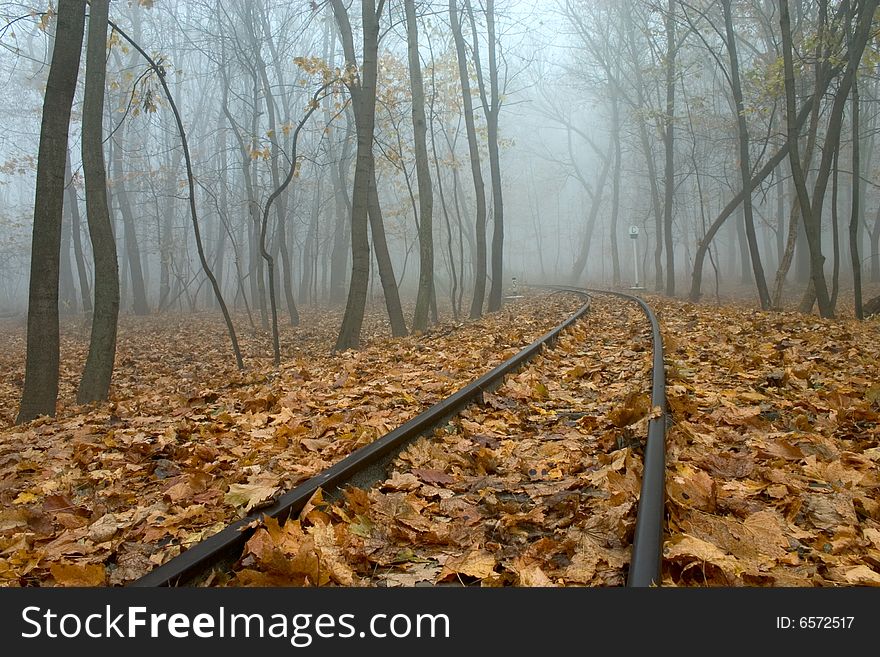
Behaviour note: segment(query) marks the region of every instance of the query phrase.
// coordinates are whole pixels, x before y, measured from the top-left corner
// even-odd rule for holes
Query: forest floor
[[[361,351],[330,354],[340,316],[328,311],[304,311],[301,326],[284,328],[282,366],[273,369],[268,336],[242,331],[247,370],[237,372],[223,325],[213,314],[122,319],[111,403],[81,407],[72,403],[87,344],[87,327],[68,324],[63,334],[61,391],[57,418],[13,426],[23,380],[25,331],[22,325],[0,325],[6,347],[0,358],[0,586],[119,585],[129,582],[417,414],[537,339],[582,304],[576,296],[538,295],[515,301],[476,322],[442,323],[420,336],[389,339],[380,313],[370,314]],[[298,523],[259,528],[229,585],[277,584],[408,585],[456,580],[487,585],[620,585],[627,562],[640,472],[638,436],[654,411],[637,392],[650,375],[648,341],[634,313],[619,317],[600,303],[555,348],[458,421],[435,450],[421,442],[400,456],[390,485],[331,504],[316,498]],[[667,442],[667,533],[664,556],[664,585],[787,586],[880,585],[880,318],[827,320],[791,312],[760,312],[751,300],[727,298],[694,304],[647,294],[664,333],[670,424]],[[504,549],[480,532],[490,511],[497,527],[521,545]],[[597,454],[585,457],[573,439],[593,440]],[[489,474],[494,482],[476,493],[465,485]],[[590,495],[572,494],[588,483]],[[287,565],[272,570],[279,555]]]

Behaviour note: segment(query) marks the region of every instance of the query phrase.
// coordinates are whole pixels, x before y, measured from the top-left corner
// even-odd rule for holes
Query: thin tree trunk
[[[74,254],[78,277],[83,312],[87,314],[92,313],[91,286],[89,280],[88,271],[82,247],[81,228],[81,220],[78,197],[72,177],[69,150],[66,155],[66,166],[65,179],[67,183],[65,190],[64,208],[69,214],[71,221],[71,232]]]
[[[121,134],[113,151],[112,163],[115,182],[115,195],[123,222],[124,242],[128,258],[129,271],[132,283],[133,303],[134,314],[142,316],[148,315],[150,311],[146,295],[146,290],[135,226],[135,221],[125,184],[124,177],[122,144],[124,140]]]
[[[852,204],[848,232],[853,281],[854,309],[855,317],[860,320],[864,318],[862,291],[862,271],[859,249],[859,229],[861,209],[861,184],[859,172],[861,171],[860,134],[860,103],[858,85],[858,78],[854,78],[852,86],[851,110],[852,114],[852,137],[853,141],[852,152]]]
[[[739,165],[743,190],[743,210],[746,235],[754,280],[757,287],[761,308],[767,310],[770,306],[770,297],[759,252],[753,216],[751,179],[752,179],[749,148],[749,133],[745,118],[745,111],[741,86],[736,40],[733,28],[731,5],[731,0],[722,0],[722,7],[724,14],[727,47],[730,63],[730,77],[736,112],[739,149]],[[790,117],[794,120],[794,111]]]
[[[86,55],[85,84],[82,125],[82,157],[85,180],[87,216],[95,266],[95,301],[89,350],[77,394],[77,400],[80,404],[95,401],[102,401],[108,398],[115,357],[118,315],[120,302],[119,291],[119,277],[116,246],[107,197],[107,179],[103,149],[103,107],[105,94],[107,37],[109,0],[91,0]]]
[[[187,174],[189,210],[199,258],[203,272],[210,282],[222,312],[238,369],[243,371],[244,365],[233,323],[217,281],[207,260],[201,237],[195,200],[195,183],[191,157],[185,131],[180,114],[166,81],[165,72],[145,51],[114,23],[109,23],[131,46],[135,48],[148,63],[158,78],[173,114],[181,142]]]
[[[473,113],[473,107],[465,47],[457,7],[457,0],[449,0],[449,9],[450,21],[456,48],[459,76],[462,91],[463,109],[467,134],[476,205],[476,256],[474,266],[475,275],[473,297],[470,309],[470,318],[475,319],[481,317],[486,294],[487,263],[486,240],[486,199]]]
[[[664,137],[665,158],[664,177],[664,205],[663,224],[666,255],[666,295],[671,297],[675,295],[675,275],[673,229],[673,205],[675,185],[674,176],[674,143],[675,57],[676,53],[674,12],[675,0],[668,0],[665,24],[667,45],[665,66],[666,74],[666,107],[664,119],[666,127]]]
[[[418,233],[420,258],[419,265],[419,283],[412,327],[413,332],[426,330],[430,303],[433,295],[434,281],[433,210],[433,189],[429,166],[427,147],[427,126],[425,112],[425,97],[419,53],[418,34],[414,0],[404,0],[407,28],[408,59],[412,97],[412,115],[414,135],[414,144],[419,195]]]
[[[393,337],[400,337],[408,334],[399,296],[397,281],[395,277],[389,252],[384,227],[384,222],[378,197],[377,184],[375,172],[375,162],[371,152],[370,175],[368,193],[368,216],[374,251]]]

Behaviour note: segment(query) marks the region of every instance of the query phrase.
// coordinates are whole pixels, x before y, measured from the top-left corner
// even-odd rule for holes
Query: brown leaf
[[[466,553],[460,556],[451,558],[447,560],[435,581],[439,582],[453,575],[460,574],[479,579],[487,578],[493,572],[497,561],[495,556],[475,545]]]
[[[50,571],[54,579],[59,585],[67,587],[98,587],[106,584],[106,574],[105,567],[100,564],[54,563],[50,565]]]

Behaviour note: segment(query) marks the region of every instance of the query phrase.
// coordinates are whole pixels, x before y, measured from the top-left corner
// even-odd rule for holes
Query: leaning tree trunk
[[[91,0],[90,5],[82,128],[82,153],[85,181],[88,222],[95,264],[95,300],[89,351],[77,394],[77,402],[83,403],[108,399],[115,356],[119,303],[119,278],[116,247],[110,216],[107,195],[107,181],[103,150],[103,110],[106,73],[106,52],[109,0]]]
[[[58,313],[60,245],[65,175],[71,109],[78,75],[85,20],[85,0],[70,0],[59,4],[56,37],[44,97],[38,153],[29,287],[25,381],[20,407],[15,423],[27,422],[41,415],[55,416],[57,401],[59,369],[59,320]]]

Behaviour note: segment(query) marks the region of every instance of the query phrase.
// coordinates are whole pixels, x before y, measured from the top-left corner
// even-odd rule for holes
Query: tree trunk
[[[663,224],[666,255],[666,295],[671,297],[675,295],[675,279],[673,225],[673,201],[675,187],[674,174],[674,121],[675,79],[675,33],[674,10],[675,0],[669,0],[665,20],[665,24],[667,45],[665,67],[666,71],[666,107],[664,119],[666,128],[664,138],[665,157],[664,178],[664,207]]]
[[[425,97],[419,53],[418,34],[414,0],[405,0],[404,4],[406,15],[409,71],[412,94],[412,114],[419,199],[418,231],[420,259],[419,264],[419,283],[412,327],[413,332],[419,331],[424,332],[427,328],[429,308],[434,286],[433,208],[433,190],[427,150],[427,127],[425,111]]]
[[[348,254],[350,250],[350,225],[346,218],[351,216],[351,202],[347,191],[348,171],[350,166],[352,137],[352,123],[350,113],[346,111],[346,128],[341,150],[338,161],[334,165],[331,177],[334,190],[334,201],[335,221],[331,251],[330,274],[330,303],[335,306],[342,304],[345,298],[346,270],[348,266]]]
[[[69,154],[69,150],[66,155],[66,165],[65,178],[67,182],[65,190],[64,209],[69,214],[71,221],[71,234],[80,290],[83,313],[92,313],[91,287],[82,246],[81,227],[81,220],[78,196],[73,180]]]
[[[115,180],[115,195],[123,222],[125,248],[127,253],[130,277],[132,282],[133,308],[135,314],[141,316],[148,315],[150,311],[146,295],[146,288],[137,238],[134,217],[127,191],[125,187],[122,144],[124,140],[124,125],[119,128],[121,133],[116,142],[112,159],[113,173]]]
[[[62,212],[62,227],[60,247],[60,288],[59,311],[62,315],[76,314],[78,306],[76,295],[76,287],[74,282],[71,259],[72,234],[70,212]]]
[[[476,206],[476,256],[474,264],[474,286],[473,297],[470,309],[470,319],[481,318],[486,292],[487,263],[486,258],[486,207],[485,192],[480,161],[480,157],[473,114],[473,107],[465,47],[457,7],[457,0],[449,0],[450,21],[456,48],[459,76],[462,92],[463,107],[475,194]]]
[[[612,199],[610,225],[610,243],[611,247],[613,286],[618,287],[621,283],[621,277],[618,238],[618,225],[620,205],[620,188],[622,168],[621,129],[620,120],[619,101],[616,93],[612,91],[611,101],[612,109],[612,130],[611,135],[613,151],[612,188]]]
[[[488,149],[492,190],[493,229],[491,257],[491,283],[488,300],[488,312],[500,310],[503,290],[503,254],[504,234],[503,201],[498,140],[498,122],[500,106],[494,13],[494,0],[486,0],[485,9],[487,32],[487,47],[490,82],[488,94],[485,86],[480,59],[480,51],[475,19],[470,0],[466,0],[474,41],[474,45],[472,50],[481,100],[486,120]]]
[[[739,165],[743,190],[743,210],[746,235],[754,280],[757,287],[761,308],[767,310],[770,306],[770,297],[760,257],[755,228],[752,203],[751,170],[749,147],[749,134],[745,116],[745,111],[741,86],[736,40],[733,28],[731,5],[731,0],[722,0],[722,7],[724,14],[727,47],[730,63],[730,77],[736,113],[739,151]]]
[[[379,201],[375,171],[375,161],[371,152],[369,185],[368,192],[368,215],[375,256],[393,337],[400,337],[408,334],[399,296],[398,287],[394,272],[385,234],[383,218]]]
[[[44,98],[38,154],[29,286],[25,380],[19,412],[16,419],[18,425],[42,415],[55,416],[58,388],[59,366],[59,319],[58,312],[60,239],[70,114],[78,75],[85,20],[85,0],[70,0],[59,4],[55,41]]]
[[[86,55],[85,85],[82,126],[82,156],[85,180],[88,223],[95,264],[95,301],[89,352],[78,389],[77,400],[80,404],[95,401],[102,401],[108,398],[115,357],[118,314],[119,310],[119,277],[116,246],[107,197],[107,180],[103,149],[103,110],[106,74],[106,58],[109,0],[91,0]]]
[[[853,281],[854,313],[857,319],[864,319],[862,292],[862,269],[861,265],[858,239],[861,209],[861,182],[858,174],[861,170],[860,145],[860,103],[858,87],[858,80],[854,78],[852,88],[851,110],[852,116],[852,137],[853,141],[852,152],[852,199],[851,214],[848,229],[849,242]]]
[[[352,31],[347,11],[341,0],[330,0],[342,40],[347,68],[360,74],[349,85],[355,119],[357,147],[352,196],[351,229],[352,267],[346,308],[335,346],[336,352],[360,347],[360,334],[364,317],[369,280],[370,263],[369,230],[369,199],[373,176],[373,142],[375,118],[376,85],[378,73],[378,54],[379,18],[374,0],[361,0],[363,39],[363,60],[361,66],[357,67]]]

